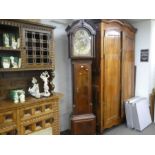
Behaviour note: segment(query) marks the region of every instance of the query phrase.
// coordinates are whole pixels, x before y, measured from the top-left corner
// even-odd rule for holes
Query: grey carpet
[[[131,129],[127,128],[126,124],[122,124],[118,126],[116,126],[110,129],[105,130],[103,134],[104,135],[155,135],[155,123],[153,123],[150,125],[141,132],[134,129]]]

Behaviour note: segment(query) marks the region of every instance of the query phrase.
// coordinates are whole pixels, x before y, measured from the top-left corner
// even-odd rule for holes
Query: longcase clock
[[[73,114],[71,118],[71,130],[72,134],[95,134],[96,132],[96,118],[92,111],[92,62],[95,55],[94,53],[95,45],[95,35],[96,33],[94,27],[90,24],[83,20],[74,21],[72,25],[67,27],[66,30],[68,37],[69,52],[69,56],[71,59],[72,69],[73,101]]]

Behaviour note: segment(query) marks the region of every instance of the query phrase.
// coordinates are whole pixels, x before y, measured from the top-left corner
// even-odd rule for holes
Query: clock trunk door
[[[74,97],[74,114],[86,114],[91,112],[91,79],[91,61],[86,61],[82,62],[77,61],[75,62],[76,61],[72,62],[73,66],[73,79],[74,85],[73,83]]]

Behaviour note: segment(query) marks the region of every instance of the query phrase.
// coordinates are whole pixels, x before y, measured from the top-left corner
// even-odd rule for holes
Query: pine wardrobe
[[[97,130],[101,133],[107,128],[120,124],[125,118],[124,105],[124,101],[129,98],[134,96],[135,92],[135,74],[134,57],[135,35],[136,29],[132,26],[128,24],[125,20],[93,20],[97,28],[96,41],[96,45],[95,58],[93,64],[93,95],[94,111],[96,115],[97,119]]]

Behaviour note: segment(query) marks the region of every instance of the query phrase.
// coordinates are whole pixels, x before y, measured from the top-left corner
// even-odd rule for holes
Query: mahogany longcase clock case
[[[71,119],[71,130],[72,134],[95,134],[96,132],[96,118],[92,111],[92,62],[95,56],[94,52],[95,46],[95,35],[96,33],[94,27],[89,23],[83,20],[78,20],[74,22],[73,21],[72,25],[67,27],[66,30],[68,36],[69,52],[69,57],[71,58],[72,70],[72,74],[73,96],[73,113]]]

